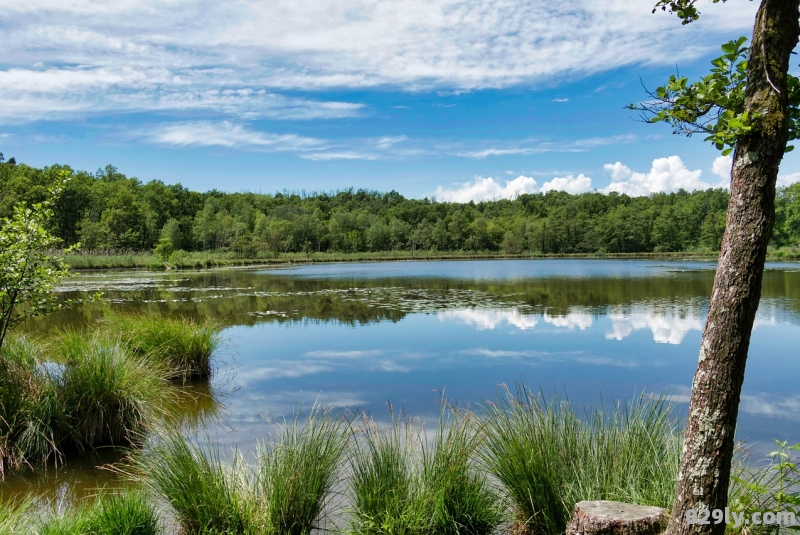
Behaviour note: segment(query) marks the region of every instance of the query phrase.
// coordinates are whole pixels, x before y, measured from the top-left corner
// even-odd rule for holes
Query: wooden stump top
[[[567,535],[660,535],[666,528],[668,514],[667,510],[658,507],[637,505],[611,501],[583,501],[576,504],[573,517],[566,530]]]

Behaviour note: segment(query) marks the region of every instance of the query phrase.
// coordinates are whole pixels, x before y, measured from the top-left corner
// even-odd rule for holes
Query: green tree
[[[741,38],[723,45],[723,55],[713,61],[710,74],[693,83],[684,77],[674,76],[651,95],[656,100],[633,108],[642,110],[647,121],[669,123],[675,133],[691,134],[701,133],[724,153],[733,152],[730,193],[725,229],[695,376],[684,435],[681,464],[672,512],[667,530],[668,535],[708,534],[723,535],[725,523],[690,524],[685,521],[687,511],[699,508],[722,509],[726,506],[738,409],[751,333],[760,298],[765,259],[775,217],[776,180],[783,153],[793,148],[786,143],[797,138],[800,119],[800,81],[788,73],[790,56],[800,37],[800,0],[762,0],[756,16],[751,48],[743,47],[747,39]],[[675,12],[686,25],[699,17],[695,0],[658,0],[656,7]]]
[[[0,227],[0,347],[2,347],[9,330],[29,317],[40,315],[60,309],[66,303],[60,303],[51,290],[67,275],[67,269],[61,259],[50,256],[47,252],[55,247],[61,241],[46,229],[53,214],[52,206],[66,182],[66,177],[62,182],[49,190],[49,199],[29,206],[23,203],[15,207],[13,215],[9,218],[4,218]]]

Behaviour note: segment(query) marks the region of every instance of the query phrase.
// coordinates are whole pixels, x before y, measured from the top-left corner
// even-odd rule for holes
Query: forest
[[[724,189],[654,194],[644,197],[592,192],[575,194],[552,190],[544,194],[520,194],[516,199],[464,203],[438,202],[434,199],[409,199],[394,191],[384,192],[349,189],[331,192],[230,193],[214,190],[201,193],[157,180],[143,181],[123,174],[110,164],[92,174],[62,165],[37,168],[10,160],[0,162],[0,218],[9,216],[17,202],[36,203],[45,197],[48,186],[67,173],[71,177],[55,206],[52,231],[67,248],[79,242],[84,251],[154,252],[165,259],[177,251],[213,251],[233,253],[240,258],[277,257],[283,253],[409,251],[521,254],[717,252],[723,235],[728,194]],[[778,190],[775,228],[770,245],[776,248],[800,246],[800,182]]]

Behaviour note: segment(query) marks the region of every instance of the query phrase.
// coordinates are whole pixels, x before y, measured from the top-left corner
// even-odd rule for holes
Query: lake
[[[185,421],[194,422],[191,431],[201,441],[219,444],[222,451],[252,450],[257,442],[266,440],[271,427],[265,420],[278,421],[315,402],[371,412],[378,419],[388,418],[387,404],[423,419],[436,419],[440,394],[457,403],[481,403],[495,398],[500,387],[522,381],[549,396],[556,393],[577,405],[631,400],[642,393],[672,396],[677,416],[685,414],[716,264],[704,262],[552,259],[545,260],[452,261],[306,265],[285,267],[179,272],[124,271],[79,274],[58,289],[70,298],[103,291],[103,299],[26,325],[41,332],[98,321],[107,312],[151,310],[166,314],[216,318],[225,322],[225,344],[216,355],[218,370],[209,387],[191,386],[185,398]],[[800,264],[767,264],[761,303],[754,328],[739,417],[738,439],[755,443],[752,450],[759,456],[771,451],[773,438],[800,443],[800,361],[796,344],[800,341]],[[61,493],[70,485],[79,490],[115,479],[112,473],[91,468],[106,458],[73,463],[64,471],[10,478],[0,489]]]

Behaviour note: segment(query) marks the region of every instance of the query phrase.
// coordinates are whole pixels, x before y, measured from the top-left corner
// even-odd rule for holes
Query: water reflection
[[[269,432],[267,423],[316,402],[385,415],[386,402],[424,419],[437,417],[439,394],[443,389],[452,400],[480,402],[494,398],[496,386],[522,380],[547,392],[567,392],[575,405],[592,404],[601,396],[625,400],[645,388],[651,392],[669,391],[684,412],[713,280],[713,264],[679,262],[548,260],[544,261],[425,262],[333,265],[265,270],[229,270],[170,273],[128,272],[80,275],[61,288],[64,297],[79,297],[87,292],[104,291],[103,300],[26,324],[26,328],[45,335],[60,327],[97,322],[106,313],[144,310],[226,321],[227,350],[217,355],[222,366],[209,388],[194,384],[180,394],[182,407],[172,424],[193,427],[226,447],[249,450]],[[752,338],[738,434],[744,440],[768,442],[775,438],[800,441],[797,424],[800,405],[796,382],[800,366],[794,346],[800,337],[800,274],[795,265],[772,264],[764,275],[762,300]]]

